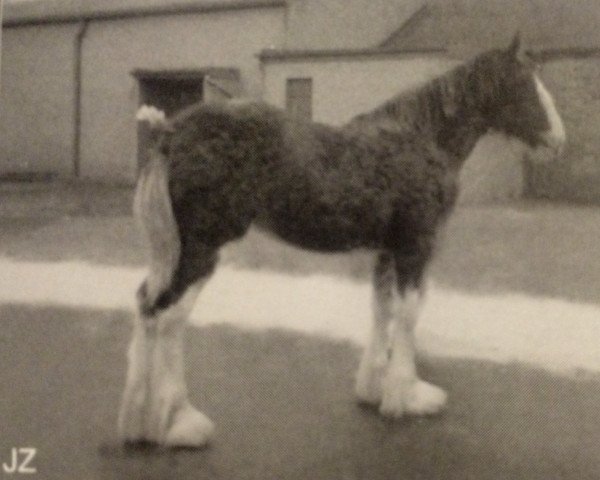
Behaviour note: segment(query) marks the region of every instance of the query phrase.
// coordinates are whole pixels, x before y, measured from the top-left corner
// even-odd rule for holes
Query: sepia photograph
[[[600,478],[600,6],[599,0],[0,0],[0,480],[22,478],[53,480],[591,480]]]

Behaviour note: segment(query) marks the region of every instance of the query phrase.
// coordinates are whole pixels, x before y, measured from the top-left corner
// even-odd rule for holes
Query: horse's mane
[[[424,83],[403,91],[381,104],[371,111],[357,116],[350,120],[346,127],[366,128],[370,125],[377,127],[409,133],[419,134],[436,131],[439,123],[463,112],[481,106],[489,98],[498,95],[501,75],[505,75],[501,64],[501,51],[493,50],[481,54],[468,62],[463,63]]]

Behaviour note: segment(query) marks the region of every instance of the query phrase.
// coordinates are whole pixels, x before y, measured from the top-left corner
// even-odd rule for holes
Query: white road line
[[[497,296],[472,295],[433,287],[429,292],[418,328],[418,339],[421,349],[436,355],[494,360],[499,362],[522,361],[557,372],[570,373],[577,369],[600,372],[600,307],[561,300],[516,294]],[[203,292],[192,315],[192,324],[230,323],[243,328],[260,329],[280,327],[347,340],[362,345],[366,339],[370,320],[370,286],[327,275],[300,277],[277,273],[240,270],[222,266]],[[99,266],[80,263],[30,263],[0,259],[0,303],[37,304],[103,309],[133,309],[133,292],[145,274],[142,269]]]

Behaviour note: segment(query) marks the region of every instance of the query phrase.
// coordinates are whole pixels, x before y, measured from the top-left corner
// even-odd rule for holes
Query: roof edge
[[[410,31],[414,30],[417,26],[426,16],[430,14],[430,7],[428,2],[424,2],[421,6],[414,11],[412,15],[395,30],[389,35],[379,44],[379,48],[385,49],[386,48],[393,48],[389,46],[396,39],[402,36],[408,35]]]
[[[281,62],[326,59],[373,57],[379,58],[405,55],[445,55],[453,58],[462,59],[462,55],[457,55],[453,49],[446,47],[427,46],[423,47],[389,48],[384,49],[380,47],[361,49],[331,49],[307,50],[264,49],[257,56],[263,63],[276,63]],[[567,47],[563,48],[528,49],[527,53],[537,61],[546,62],[567,58],[581,58],[600,57],[600,47],[578,48]]]
[[[380,57],[400,55],[423,54],[443,54],[447,53],[447,48],[431,48],[427,47],[423,48],[389,49],[384,50],[378,47],[373,48],[357,49],[327,49],[305,50],[267,49],[260,52],[258,56],[261,61],[268,62],[291,61],[295,60],[299,61],[313,59],[339,58],[343,57],[350,58],[367,57]]]
[[[245,10],[286,7],[286,0],[257,0],[247,1],[237,0],[225,2],[216,0],[202,4],[191,4],[187,2],[175,2],[169,5],[135,6],[121,8],[115,7],[104,10],[78,11],[69,11],[54,13],[44,11],[26,10],[28,6],[17,4],[5,4],[3,9],[2,24],[5,27],[23,26],[40,24],[63,23],[96,20],[107,20],[193,13],[206,13],[233,10]]]
[[[600,57],[600,47],[567,47],[563,48],[550,48],[527,51],[535,60],[542,62],[546,62],[568,58],[589,58]]]
[[[165,79],[174,80],[185,80],[207,76],[212,76],[233,78],[239,80],[240,76],[239,69],[235,67],[206,67],[204,68],[174,69],[134,69],[129,73],[135,78],[142,81],[147,80]]]

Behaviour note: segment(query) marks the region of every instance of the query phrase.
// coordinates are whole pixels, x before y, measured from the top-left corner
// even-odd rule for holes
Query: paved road
[[[125,371],[124,357],[129,333],[130,294],[142,274],[141,270],[104,268],[81,264],[0,263],[0,385],[0,460],[9,461],[12,447],[36,447],[33,463],[42,479],[420,479],[597,479],[600,471],[600,384],[598,352],[593,346],[598,332],[593,320],[599,318],[597,306],[518,296],[477,297],[433,289],[418,336],[426,354],[420,367],[425,376],[449,389],[451,403],[445,415],[432,419],[389,422],[353,404],[352,382],[367,324],[369,294],[367,286],[326,277],[292,278],[224,269],[206,291],[194,314],[195,328],[190,328],[187,341],[188,377],[192,399],[215,420],[219,428],[216,443],[206,451],[122,450],[116,442],[114,424]]]

